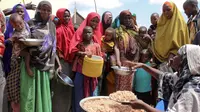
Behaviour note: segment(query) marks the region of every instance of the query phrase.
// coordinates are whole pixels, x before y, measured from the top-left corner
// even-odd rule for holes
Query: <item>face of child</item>
[[[93,36],[93,31],[91,27],[86,27],[85,29],[84,27],[83,34],[83,40],[86,41],[91,41],[91,40]]]
[[[100,20],[99,21],[98,17],[94,17],[90,22],[89,25],[94,29],[96,29],[97,26]]]
[[[23,21],[20,17],[18,17],[13,21],[11,21],[11,26],[12,24],[13,28],[15,28],[16,31],[22,31],[24,29],[25,25]]]
[[[54,24],[57,25],[58,25],[59,21],[59,18],[55,17],[53,20]]]
[[[144,63],[148,62],[150,58],[149,57],[150,54],[148,53],[143,53],[141,57],[141,62]]]
[[[156,25],[159,18],[158,16],[154,15],[151,16],[151,21],[152,25]]]
[[[145,34],[147,34],[147,30],[145,29],[139,29],[139,35],[140,37],[144,37]]]
[[[105,41],[111,41],[113,37],[113,32],[110,30],[106,30],[105,33]]]
[[[153,30],[151,28],[148,30],[148,34],[151,35],[153,34]]]

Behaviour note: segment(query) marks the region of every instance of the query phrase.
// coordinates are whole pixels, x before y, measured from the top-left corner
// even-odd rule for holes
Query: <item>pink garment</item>
[[[99,21],[100,21],[100,15],[98,13],[92,12],[90,13],[89,13],[86,19],[82,22],[80,26],[75,33],[70,42],[69,51],[70,55],[74,56],[74,53],[78,51],[79,50],[75,47],[81,42],[82,42],[82,38],[83,40],[82,36],[83,30],[86,26],[90,26],[90,22],[93,18],[98,17]],[[96,28],[97,29],[93,29],[93,40],[94,42],[99,44],[100,46],[101,44],[101,39],[103,31],[103,29],[101,23],[101,22],[99,22]]]
[[[93,78],[85,76],[84,77],[84,95],[85,97],[89,97],[91,92],[90,91],[90,84],[92,87],[92,91],[94,91],[96,87],[98,82],[97,78]],[[95,43],[91,44],[86,47],[82,44],[84,43],[81,43],[77,45],[78,50],[81,51],[90,52],[93,54],[91,55],[96,55],[101,56],[101,49],[99,44]],[[82,69],[83,61],[84,57],[80,56],[79,56],[75,57],[75,58],[73,66],[73,71],[77,72],[82,73]],[[92,84],[90,83],[91,81],[92,83]]]
[[[11,105],[13,112],[20,112],[20,103],[11,102]]]

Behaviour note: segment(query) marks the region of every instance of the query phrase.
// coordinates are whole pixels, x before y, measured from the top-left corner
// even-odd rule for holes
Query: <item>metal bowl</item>
[[[128,75],[133,74],[133,72],[137,71],[134,69],[132,69],[128,68],[130,67],[126,67],[120,66],[122,67],[115,66],[110,67],[113,69],[116,74],[121,75]]]
[[[74,84],[70,77],[69,77],[61,72],[56,71],[56,73],[58,77],[58,79],[62,84],[72,86],[70,87],[74,87]]]
[[[22,42],[27,46],[38,46],[42,45],[42,44],[44,41],[44,39],[20,39],[21,43]]]
[[[84,111],[87,112],[87,108],[86,108],[83,106],[86,101],[90,100],[103,99],[109,99],[109,97],[107,96],[92,96],[94,97],[89,97],[82,99],[79,103],[79,104]]]

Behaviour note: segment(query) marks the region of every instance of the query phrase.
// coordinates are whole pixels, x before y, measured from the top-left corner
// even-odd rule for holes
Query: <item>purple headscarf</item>
[[[11,45],[7,39],[11,37],[12,37],[13,29],[12,25],[10,24],[9,20],[8,20],[6,28],[6,32],[4,33],[5,37],[5,45],[6,47],[3,58],[4,67],[4,71],[6,74],[10,72],[10,64],[12,53],[12,43]],[[12,13],[16,13],[16,10],[17,6],[22,6],[24,10],[24,21],[27,22],[31,19],[30,18],[26,9],[23,5],[19,4],[18,4],[14,6],[12,10]]]

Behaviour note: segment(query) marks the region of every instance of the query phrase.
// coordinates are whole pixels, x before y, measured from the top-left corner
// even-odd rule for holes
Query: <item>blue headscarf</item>
[[[120,25],[120,23],[119,16],[117,16],[112,24],[113,29],[114,28],[118,28]]]
[[[10,24],[9,20],[8,20],[6,28],[6,32],[4,33],[5,37],[5,45],[6,47],[3,58],[4,70],[4,71],[6,74],[10,72],[10,64],[12,53],[12,46],[7,39],[11,37],[12,37],[13,29],[12,25]],[[18,4],[14,6],[12,10],[12,13],[16,13],[16,10],[17,6],[22,6],[24,10],[24,21],[27,22],[31,19],[30,18],[26,9],[23,5],[19,4]]]

